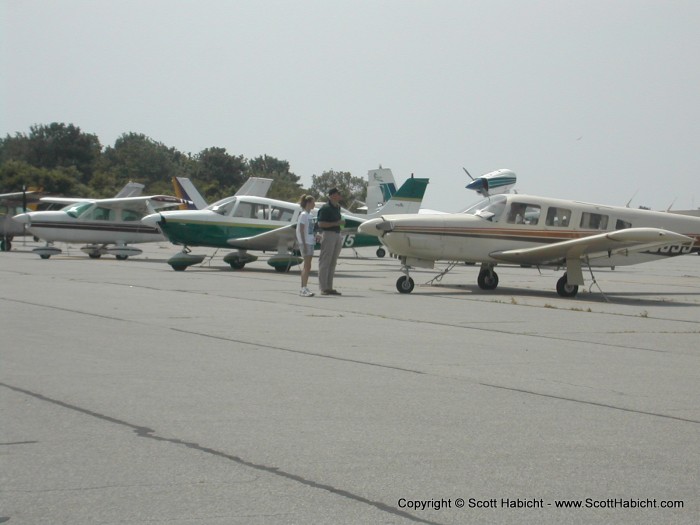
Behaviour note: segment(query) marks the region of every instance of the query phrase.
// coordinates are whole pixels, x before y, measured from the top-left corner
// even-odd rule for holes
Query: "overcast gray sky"
[[[213,145],[249,159],[265,153],[290,162],[292,170],[309,186],[312,175],[333,169],[364,177],[370,167],[391,167],[399,183],[410,174],[431,179],[423,205],[456,212],[475,200],[462,166],[474,175],[509,167],[518,175],[518,191],[622,206],[637,192],[632,204],[662,209],[700,207],[700,2],[696,0],[486,0],[482,1],[242,0],[0,0],[2,91],[1,135],[28,132],[31,124],[73,123],[110,146],[124,132],[137,132],[184,152],[196,153]]]

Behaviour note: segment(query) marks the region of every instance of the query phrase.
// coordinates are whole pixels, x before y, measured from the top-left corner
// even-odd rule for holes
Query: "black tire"
[[[42,254],[39,256],[43,259],[49,259],[50,257],[50,255],[46,254]]]
[[[127,260],[128,258],[128,256],[126,255],[117,255],[115,256],[117,260]]]
[[[185,271],[187,267],[187,265],[171,265],[172,269],[175,271]]]
[[[0,245],[1,251],[11,251],[12,245],[11,241],[7,238],[3,238],[5,239],[0,240]]]
[[[230,263],[230,267],[235,270],[241,270],[245,267],[246,263],[238,261],[235,261]]]
[[[568,298],[576,296],[578,289],[578,285],[569,284],[567,279],[567,275],[565,273],[557,282],[556,287],[557,293],[562,297]]]
[[[290,270],[291,266],[289,265],[283,265],[279,266],[275,266],[275,271],[282,273],[288,272]]]
[[[497,288],[499,281],[497,273],[493,271],[481,271],[478,276],[477,281],[479,288],[486,290],[493,290]]]
[[[399,278],[396,283],[396,287],[399,292],[403,294],[407,294],[413,291],[415,285],[414,281],[411,277],[403,275]]]
[[[378,248],[376,251],[376,255],[378,258],[382,258],[385,257],[386,253],[386,250],[382,248]]]
[[[98,259],[101,257],[101,253],[97,252],[91,252],[87,255],[92,259]]]

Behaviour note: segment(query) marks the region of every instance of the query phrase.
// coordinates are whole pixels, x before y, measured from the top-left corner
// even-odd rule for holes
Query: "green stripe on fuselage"
[[[231,248],[228,239],[252,237],[280,227],[279,225],[255,225],[251,224],[199,221],[193,221],[181,222],[176,219],[166,219],[165,224],[161,224],[161,229],[166,237],[174,244],[192,246],[201,246],[221,248]],[[353,233],[340,231],[344,237],[343,244],[344,248],[354,247],[355,248],[381,245],[377,237],[369,235],[357,233],[356,229],[362,221],[347,220],[346,227],[353,228]]]
[[[203,246],[223,248],[231,248],[227,241],[231,239],[252,237],[280,227],[279,225],[256,225],[252,224],[198,221],[181,222],[176,219],[166,219],[165,224],[161,224],[161,229],[171,243],[192,246]]]

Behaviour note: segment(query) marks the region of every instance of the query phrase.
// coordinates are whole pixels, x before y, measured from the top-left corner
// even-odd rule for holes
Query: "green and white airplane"
[[[224,261],[234,269],[241,269],[258,258],[247,251],[277,251],[267,262],[276,270],[282,272],[303,261],[296,253],[296,225],[302,209],[297,204],[261,197],[236,195],[216,202],[200,210],[183,210],[165,211],[145,216],[141,220],[146,225],[159,228],[171,243],[183,246],[183,250],[169,259],[168,263],[175,271],[183,271],[189,266],[201,263],[206,256],[191,254],[190,247],[199,246],[235,249],[224,257]],[[360,224],[381,214],[416,213],[420,207],[429,179],[410,177],[382,208],[371,214],[359,216],[344,212],[345,225],[342,231],[345,235],[343,247],[381,246],[381,242],[375,236],[360,234],[356,231]],[[193,196],[182,196],[191,201]]]

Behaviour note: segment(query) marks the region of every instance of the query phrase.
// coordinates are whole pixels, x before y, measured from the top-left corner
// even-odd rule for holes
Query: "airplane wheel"
[[[385,257],[386,253],[386,250],[382,248],[378,248],[376,251],[376,254],[378,258],[382,258]]]
[[[127,260],[128,256],[126,255],[117,255],[115,256],[117,260]]]
[[[569,284],[567,279],[567,275],[565,273],[557,282],[556,288],[558,294],[562,297],[573,297],[577,294],[578,290],[578,285]]]
[[[186,265],[171,265],[172,269],[175,271],[185,271],[187,267]]]
[[[290,270],[291,266],[289,265],[284,265],[280,266],[275,266],[275,271],[282,273],[288,272]]]
[[[92,252],[87,255],[92,259],[98,259],[101,257],[101,253],[97,252]]]
[[[411,277],[407,276],[402,276],[397,280],[396,285],[397,290],[401,293],[406,294],[411,293],[415,287],[414,281]]]
[[[43,259],[49,259],[50,257],[50,255],[46,254],[42,254],[39,256]]]
[[[477,283],[480,288],[484,290],[493,290],[497,288],[499,282],[498,275],[493,271],[481,271],[478,276]]]
[[[236,262],[234,262],[230,263],[231,268],[235,270],[242,270],[245,266],[246,263],[245,263],[238,261]]]
[[[0,245],[1,251],[10,251],[12,246],[11,241],[8,239],[4,239],[0,241]]]

